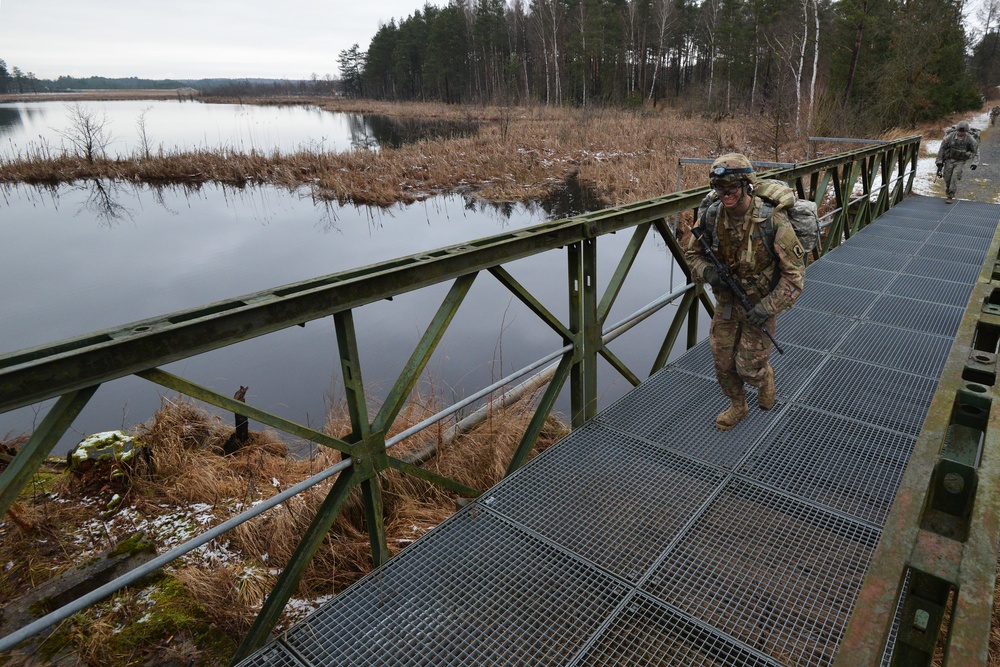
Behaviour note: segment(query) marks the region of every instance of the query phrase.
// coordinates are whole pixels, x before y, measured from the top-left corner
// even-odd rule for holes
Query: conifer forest
[[[339,53],[339,68],[346,95],[389,100],[433,100],[453,103],[653,106],[664,103],[720,117],[746,114],[783,115],[796,136],[818,132],[871,132],[923,122],[981,106],[1000,82],[998,55],[1000,0],[983,0],[974,8],[958,0],[504,0],[453,0],[446,6],[425,5],[408,16],[383,22],[365,49],[359,43]]]

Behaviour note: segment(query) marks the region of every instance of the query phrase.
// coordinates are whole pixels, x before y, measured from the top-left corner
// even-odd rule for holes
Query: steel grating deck
[[[794,309],[779,318],[777,336],[787,354],[774,356],[779,402],[771,412],[757,411],[751,389],[751,416],[730,433],[714,429],[714,417],[726,404],[715,382],[707,339],[389,561],[240,664],[244,666],[381,665],[561,665],[824,666],[832,663],[865,573],[1000,216],[1000,206],[912,196],[808,268],[806,289]]]

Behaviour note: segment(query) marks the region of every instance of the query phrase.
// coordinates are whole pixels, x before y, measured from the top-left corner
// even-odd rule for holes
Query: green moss
[[[203,607],[194,600],[184,586],[169,574],[153,575],[153,583],[141,591],[136,590],[117,600],[113,598],[79,613],[57,627],[53,633],[42,641],[37,650],[44,665],[72,653],[79,656],[88,655],[103,667],[131,667],[156,660],[156,651],[182,638],[192,641],[199,652],[197,666],[227,665],[237,647],[236,639],[218,628]],[[95,652],[88,629],[99,617],[103,617],[105,622],[124,623],[116,633],[102,639],[100,646]]]
[[[113,558],[125,554],[134,554],[151,549],[153,545],[144,532],[134,534],[121,542],[108,554],[107,558]]]
[[[47,597],[43,597],[29,606],[28,611],[37,618],[45,615],[52,611],[51,598]]]
[[[169,576],[162,576],[150,596],[151,603],[143,613],[138,615],[109,642],[109,653],[126,661],[128,656],[140,655],[151,647],[164,645],[170,638],[186,635],[193,637],[198,648],[205,652],[200,664],[225,664],[235,651],[236,645],[225,633],[219,632],[206,612],[190,595],[181,583]]]

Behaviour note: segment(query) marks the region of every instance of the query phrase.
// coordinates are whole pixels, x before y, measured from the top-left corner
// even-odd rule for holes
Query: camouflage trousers
[[[717,308],[711,324],[710,333],[710,346],[713,356],[716,376],[724,394],[732,400],[745,399],[745,383],[758,388],[764,381],[771,352],[771,342],[760,328],[738,319],[734,316],[728,320],[724,318],[723,308]],[[767,329],[774,335],[776,324],[776,317],[772,316],[766,322]]]
[[[946,197],[955,199],[958,185],[962,177],[964,168],[964,161],[954,160],[945,160],[943,168],[943,177],[946,189]]]

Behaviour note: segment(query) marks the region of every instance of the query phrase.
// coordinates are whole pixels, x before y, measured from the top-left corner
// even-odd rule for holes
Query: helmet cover
[[[710,171],[710,182],[711,186],[735,183],[742,181],[753,183],[755,179],[753,166],[747,157],[738,153],[730,153],[719,157],[712,163]]]

